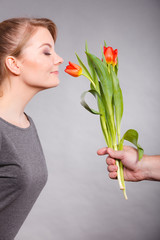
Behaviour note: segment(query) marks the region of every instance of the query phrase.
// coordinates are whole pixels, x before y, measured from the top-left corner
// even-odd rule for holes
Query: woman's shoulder
[[[0,149],[1,151],[2,139],[2,127],[0,122]]]

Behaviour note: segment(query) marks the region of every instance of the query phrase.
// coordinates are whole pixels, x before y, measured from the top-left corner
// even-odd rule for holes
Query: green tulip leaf
[[[111,73],[113,85],[113,101],[115,112],[116,121],[117,133],[119,139],[120,141],[120,129],[121,121],[123,114],[123,97],[121,89],[119,85],[119,80],[115,72],[114,73],[112,66],[111,69]]]
[[[107,47],[106,41],[104,39],[104,46]]]
[[[111,105],[113,93],[113,89],[112,80],[109,73],[106,65],[98,58],[92,54],[86,52],[87,57],[88,56],[92,63],[95,68],[96,71],[101,83],[103,92],[106,100],[106,103],[108,107],[108,109],[111,109]]]
[[[120,143],[120,149],[123,144],[124,140],[126,140],[130,142],[136,146],[138,151],[139,159],[140,160],[143,156],[144,151],[142,147],[139,145],[138,140],[138,133],[137,131],[133,129],[129,129],[124,135],[121,140]]]
[[[86,52],[87,55],[90,59],[95,69],[97,74],[100,81],[101,89],[101,94],[103,101],[105,109],[106,115],[107,115],[107,119],[109,130],[109,131],[115,140],[116,137],[114,120],[113,103],[112,98],[113,100],[113,86],[112,79],[108,71],[107,65],[94,55]]]
[[[90,91],[85,91],[81,96],[81,105],[87,110],[91,113],[93,114],[100,115],[101,115],[101,113],[89,107],[90,106],[86,103],[85,98],[85,97],[87,93],[91,93],[94,97],[98,96],[100,99],[100,97],[97,91],[95,90],[88,90]]]
[[[119,63],[118,56],[117,58],[117,64],[115,66],[115,71],[116,75],[118,75]]]
[[[100,93],[99,90],[99,83],[97,75],[93,64],[87,54],[88,67],[89,66],[91,74],[93,81],[95,84],[98,92]],[[89,53],[87,42],[87,40],[85,46],[86,53]],[[91,90],[92,88],[92,83],[91,85]]]
[[[90,78],[92,78],[88,70],[80,58],[77,53],[75,53],[80,66],[81,66],[83,74],[84,74]]]

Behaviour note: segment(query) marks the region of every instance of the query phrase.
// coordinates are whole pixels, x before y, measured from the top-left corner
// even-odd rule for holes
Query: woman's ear
[[[5,60],[5,62],[6,66],[11,73],[18,76],[20,74],[20,70],[19,66],[18,61],[15,57],[11,56],[7,56]]]

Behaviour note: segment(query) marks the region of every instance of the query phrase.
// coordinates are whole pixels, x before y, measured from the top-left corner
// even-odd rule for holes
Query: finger
[[[121,159],[120,160],[124,158],[124,151],[123,150],[121,151],[116,151],[110,148],[107,148],[107,152],[111,158],[117,159]]]
[[[112,179],[117,179],[117,172],[111,172],[110,174],[109,172],[109,177]]]
[[[107,168],[108,171],[111,172],[117,172],[118,168],[116,165],[109,165]]]
[[[116,162],[113,158],[107,157],[106,161],[107,165],[115,165],[116,163]]]
[[[100,149],[97,151],[98,156],[99,155],[103,155],[108,154],[107,149],[109,148],[105,147]]]

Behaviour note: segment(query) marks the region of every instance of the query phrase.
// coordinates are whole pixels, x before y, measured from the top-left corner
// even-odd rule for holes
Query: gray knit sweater
[[[47,171],[45,159],[33,120],[28,116],[27,116],[30,122],[30,126],[27,128],[21,128],[14,125],[0,118],[0,240],[13,240],[23,223],[40,193],[46,182],[47,178]]]

